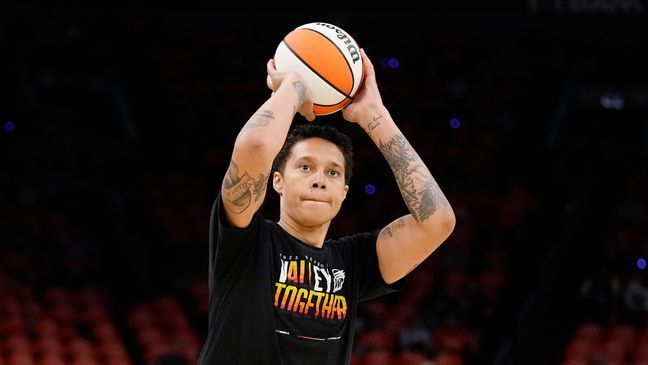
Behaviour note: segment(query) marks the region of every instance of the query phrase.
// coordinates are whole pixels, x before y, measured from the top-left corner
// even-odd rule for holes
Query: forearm
[[[305,88],[302,82],[287,77],[276,91],[258,110],[248,121],[239,133],[235,142],[229,167],[225,175],[221,188],[222,197],[228,220],[235,227],[246,227],[252,218],[252,214],[258,209],[264,198],[268,179],[273,161],[283,145],[297,108],[301,104],[305,94]]]
[[[254,114],[247,122],[238,134],[235,143],[233,157],[240,153],[254,153],[255,160],[264,163],[269,167],[284,143],[290,126],[298,108],[301,104],[305,95],[306,89],[303,82],[290,79],[286,79],[277,90]]]
[[[448,201],[425,164],[401,132],[397,126],[386,108],[380,106],[369,109],[363,117],[362,126],[379,149],[387,161],[395,177],[401,193],[406,205],[416,222],[420,224],[424,223],[436,212],[440,209],[449,206]]]

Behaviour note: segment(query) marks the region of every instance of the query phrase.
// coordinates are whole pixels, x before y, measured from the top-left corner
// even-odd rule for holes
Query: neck
[[[313,247],[320,248],[322,247],[330,224],[329,222],[319,226],[304,226],[298,223],[286,215],[282,214],[278,223],[286,232],[299,239],[303,242]]]

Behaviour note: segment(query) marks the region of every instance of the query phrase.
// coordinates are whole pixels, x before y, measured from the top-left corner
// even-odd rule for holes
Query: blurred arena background
[[[30,1],[0,8],[0,365],[161,365],[194,363],[207,328],[207,243],[209,210],[215,198],[238,130],[269,94],[265,86],[265,64],[284,35],[297,26],[314,21],[331,22],[350,32],[375,63],[384,102],[443,188],[457,214],[456,231],[444,245],[410,275],[406,291],[363,303],[354,345],[353,365],[608,365],[647,365],[648,353],[648,3],[644,0],[532,0],[475,6],[432,4],[428,10],[353,12],[225,12],[217,8],[131,6],[119,9],[53,7]],[[356,171],[345,207],[332,225],[331,236],[379,228],[406,210],[386,163],[364,133],[335,115],[317,121],[335,124],[351,135],[356,147]],[[265,215],[276,219],[277,200],[269,193]]]

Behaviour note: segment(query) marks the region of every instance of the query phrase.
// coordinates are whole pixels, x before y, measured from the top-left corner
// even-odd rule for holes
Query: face
[[[285,166],[283,174],[275,172],[273,178],[273,187],[280,195],[282,215],[286,215],[293,220],[303,226],[310,227],[320,226],[329,222],[336,216],[347,193],[349,187],[345,183],[344,157],[340,149],[332,142],[319,138],[309,138],[298,142],[293,146]]]

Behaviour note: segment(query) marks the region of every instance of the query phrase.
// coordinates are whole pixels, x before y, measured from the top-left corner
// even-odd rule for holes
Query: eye
[[[306,164],[302,164],[298,166],[301,171],[308,171],[310,170],[310,166]]]
[[[335,170],[332,170],[328,173],[332,176],[336,176],[334,177],[340,176],[340,173],[339,172]]]

